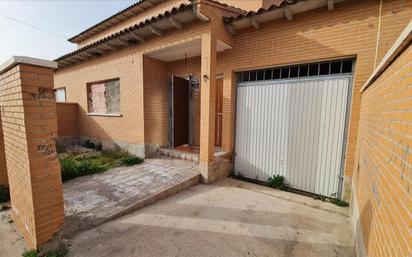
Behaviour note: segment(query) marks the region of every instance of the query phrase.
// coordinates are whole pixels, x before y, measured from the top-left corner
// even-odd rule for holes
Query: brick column
[[[53,89],[53,68],[57,67],[57,63],[25,57],[13,57],[0,68],[0,100],[2,123],[11,199],[13,218],[28,247],[32,249],[37,249],[44,243],[52,238],[54,234],[60,230],[64,219],[64,208],[61,177],[60,167],[57,157],[54,140],[57,134],[57,128],[56,107]]]
[[[200,122],[200,167],[203,181],[207,183],[210,182],[210,174],[208,166],[214,159],[215,124],[215,105],[216,83],[216,53],[217,41],[216,36],[213,32],[213,30],[208,30],[202,34],[201,41],[201,86],[201,99]]]

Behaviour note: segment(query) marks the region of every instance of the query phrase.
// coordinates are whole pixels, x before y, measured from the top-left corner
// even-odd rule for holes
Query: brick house
[[[204,181],[208,183],[228,175],[233,169],[236,174],[255,180],[266,181],[269,176],[280,174],[285,176],[291,187],[308,192],[350,200],[354,172],[359,172],[357,151],[358,135],[364,135],[365,131],[358,131],[361,105],[361,89],[392,45],[412,18],[412,1],[406,0],[346,0],[286,0],[282,1],[178,0],[174,1],[142,0],[69,39],[78,45],[78,49],[57,59],[59,66],[54,75],[57,100],[64,103],[58,104],[59,136],[65,140],[77,139],[101,142],[104,148],[120,147],[142,156],[148,156],[172,149],[199,153],[198,162]],[[397,235],[404,244],[398,252],[408,252],[408,235]],[[380,250],[370,248],[369,253]]]

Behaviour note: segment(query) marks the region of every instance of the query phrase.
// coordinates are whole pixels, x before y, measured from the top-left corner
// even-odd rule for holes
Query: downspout
[[[379,12],[378,21],[377,35],[376,42],[375,58],[374,61],[374,69],[376,68],[378,59],[379,46],[380,42],[381,24],[382,16],[383,0],[380,0]]]

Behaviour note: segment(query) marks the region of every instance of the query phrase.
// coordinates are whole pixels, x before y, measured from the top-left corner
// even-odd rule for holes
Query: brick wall
[[[412,155],[410,150],[412,143],[412,46],[410,42],[408,48],[389,66],[379,78],[362,93],[357,155],[357,159],[354,171],[354,182],[356,197],[363,233],[363,239],[368,257],[381,256],[412,256],[411,216],[412,206]]]
[[[76,103],[56,103],[57,118],[58,132],[58,137],[77,136],[79,135],[78,130],[78,104]]]
[[[164,145],[168,145],[168,85],[169,77],[165,74],[166,67],[164,62],[153,59],[149,57],[145,56],[143,61],[144,85],[144,112],[145,134],[145,144]]]
[[[6,157],[8,170],[13,219],[24,238],[29,248],[36,248],[51,238],[63,224],[64,215],[62,186],[60,168],[56,153],[54,139],[57,135],[56,110],[53,87],[53,74],[52,69],[20,64],[0,74],[0,99],[2,124]]]
[[[2,127],[1,122],[1,114],[0,117],[0,185],[7,186],[8,186],[8,179],[6,162],[5,155],[4,144]]]
[[[85,63],[55,72],[55,81],[56,87],[66,87],[66,98],[68,102],[78,103],[78,125],[79,135],[97,139],[110,140],[114,140],[131,144],[144,144],[143,103],[143,76],[142,71],[143,67],[142,54],[131,48],[126,50],[117,52],[97,59],[91,62]],[[88,114],[87,85],[94,82],[109,80],[119,78],[120,86],[120,104],[121,116],[97,116]]]

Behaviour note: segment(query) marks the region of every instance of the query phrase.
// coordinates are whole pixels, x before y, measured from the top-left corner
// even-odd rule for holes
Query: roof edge
[[[1,74],[19,64],[24,64],[42,67],[48,68],[55,69],[58,67],[58,63],[54,61],[47,60],[35,58],[24,56],[13,56],[0,66],[0,74]]]
[[[255,11],[250,11],[244,14],[241,14],[237,16],[233,17],[224,17],[224,19],[223,19],[225,24],[228,24],[234,21],[239,20],[243,18],[249,17],[253,16],[272,11],[273,10],[281,8],[287,5],[292,5],[302,1],[308,1],[306,0],[285,0],[278,4],[273,4],[265,8],[262,7]]]
[[[79,37],[92,30],[98,26],[115,18],[121,16],[126,12],[132,9],[137,6],[139,6],[144,3],[147,2],[149,2],[153,5],[156,5],[163,2],[163,1],[158,2],[154,3],[150,2],[151,1],[149,0],[137,0],[139,1],[123,9],[103,20],[90,27],[89,27],[76,35],[68,39],[69,42],[73,43],[77,43],[82,41],[83,40],[78,40]]]
[[[66,54],[55,59],[54,61],[59,63],[61,61],[72,56],[89,50],[116,39],[126,35],[126,34],[135,32],[136,31],[147,26],[149,26],[153,23],[169,17],[174,15],[180,12],[188,11],[189,10],[194,13],[198,20],[202,20],[201,17],[198,17],[193,9],[193,4],[182,4],[178,7],[174,7],[170,10],[151,18],[124,29],[118,32],[112,34],[97,41]]]
[[[380,76],[406,48],[412,41],[412,19],[389,50],[385,55],[379,64],[366,82],[362,87],[360,91],[362,93],[380,77]]]

